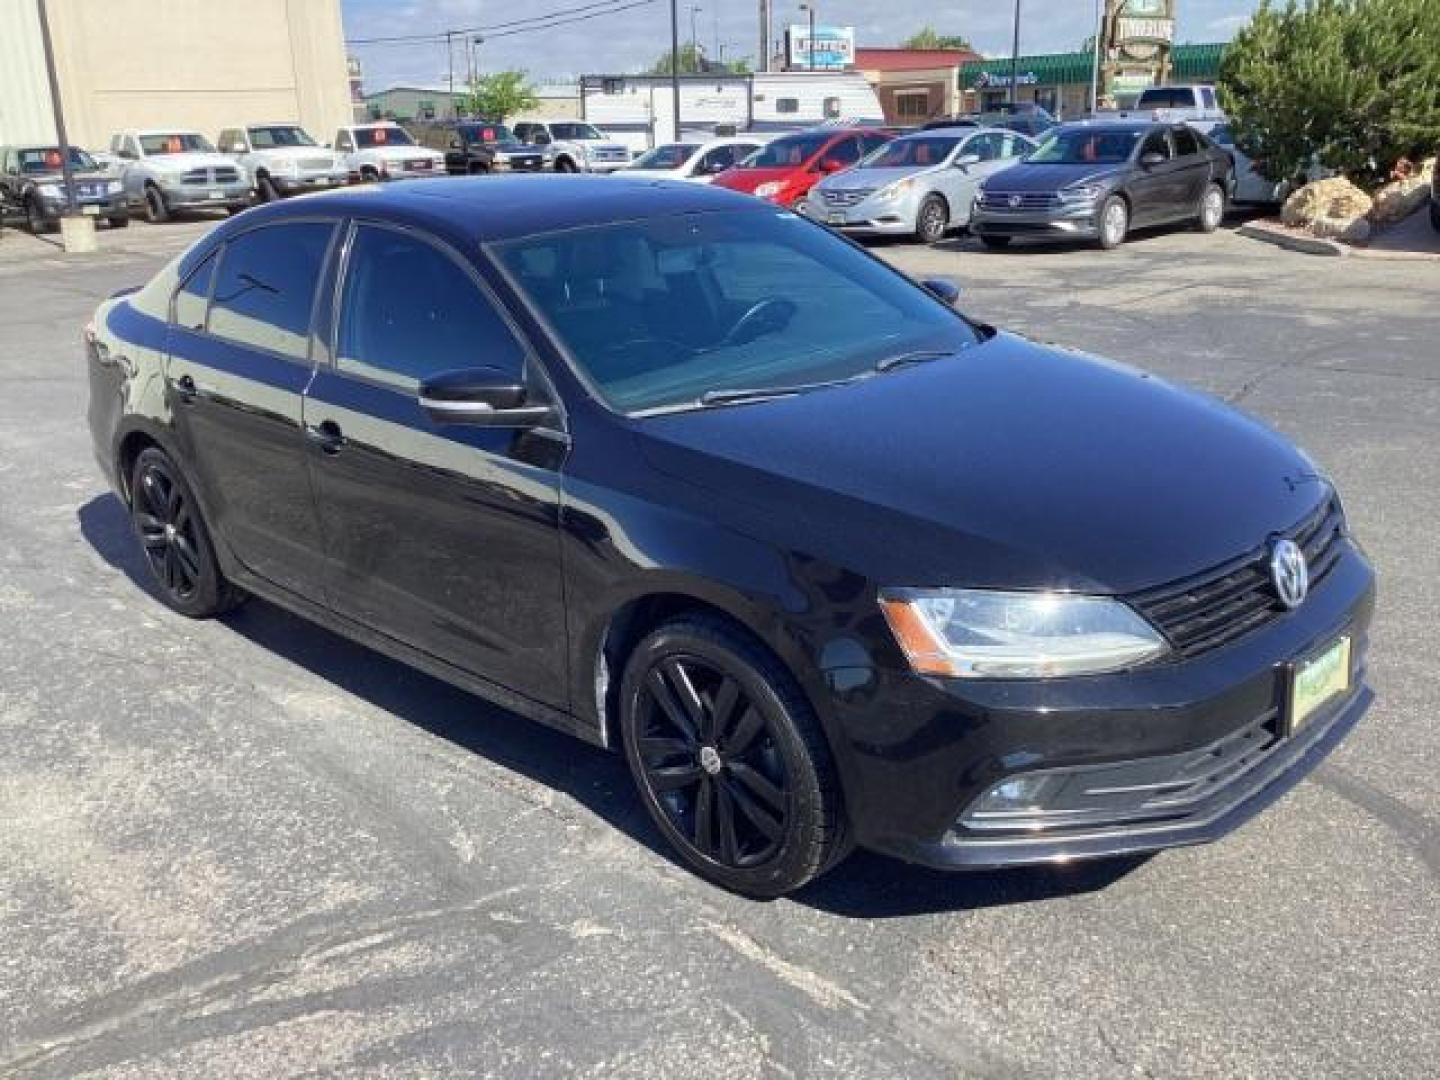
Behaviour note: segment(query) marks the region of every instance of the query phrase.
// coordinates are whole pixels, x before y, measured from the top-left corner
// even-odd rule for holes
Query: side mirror
[[[419,405],[436,424],[507,428],[529,428],[544,422],[553,412],[548,405],[528,403],[529,391],[525,385],[514,381],[513,377],[490,366],[442,373],[424,381],[418,391]]]
[[[958,167],[965,168],[980,163],[981,159],[978,154],[968,153],[957,158],[955,163]]]
[[[962,291],[958,284],[951,279],[938,277],[921,280],[921,286],[948,305],[955,305],[962,295]]]
[[[1164,155],[1158,152],[1152,151],[1144,153],[1141,157],[1140,162],[1141,166],[1148,169],[1156,167],[1165,163],[1166,159]]]

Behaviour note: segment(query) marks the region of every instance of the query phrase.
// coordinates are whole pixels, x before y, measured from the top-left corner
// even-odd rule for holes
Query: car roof
[[[1159,122],[1151,120],[1099,119],[1083,119],[1058,124],[1051,131],[1059,129],[1080,129],[1105,131],[1146,132],[1156,128],[1170,128],[1184,125]]]
[[[535,174],[531,175],[415,179],[302,196],[255,208],[217,228],[213,234],[219,238],[263,222],[302,218],[350,216],[417,225],[466,244],[483,243],[629,220],[662,218],[689,213],[731,210],[777,213],[776,208],[746,195],[717,187],[620,176]]]
[[[197,129],[177,126],[168,128],[156,128],[138,129],[120,133],[141,137],[156,135],[196,135],[205,136]]]

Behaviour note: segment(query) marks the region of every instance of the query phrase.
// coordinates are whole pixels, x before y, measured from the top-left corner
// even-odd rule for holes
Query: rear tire
[[[1197,222],[1197,226],[1200,232],[1208,234],[1216,231],[1223,221],[1226,210],[1226,199],[1224,189],[1218,184],[1210,182],[1202,195]]]
[[[641,641],[626,664],[620,699],[620,730],[625,754],[645,809],[682,861],[700,876],[724,888],[754,898],[770,899],[799,889],[845,857],[849,843],[837,775],[827,743],[811,707],[790,673],[769,651],[733,625],[717,617],[695,614],[666,623]]]
[[[916,224],[916,239],[922,243],[933,244],[943,239],[949,227],[949,208],[944,199],[937,195],[930,195],[922,203],[917,213]]]
[[[1006,249],[1010,246],[1013,238],[1009,236],[1001,235],[981,234],[980,239],[983,245],[988,249],[997,251]]]
[[[245,595],[224,579],[198,502],[176,464],[161,450],[152,446],[139,453],[131,474],[130,499],[131,520],[153,581],[164,604],[190,618],[208,618],[229,610],[242,601]]]
[[[146,186],[144,194],[145,214],[147,221],[153,224],[167,223],[173,217],[170,208],[162,192],[154,184]]]
[[[1105,201],[1100,212],[1098,243],[1103,250],[1112,250],[1123,244],[1128,233],[1130,216],[1128,206],[1124,200],[1118,196],[1112,196]]]

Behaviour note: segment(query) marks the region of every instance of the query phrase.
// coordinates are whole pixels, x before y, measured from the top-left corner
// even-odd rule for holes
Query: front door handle
[[[322,452],[332,455],[338,453],[345,443],[345,438],[339,425],[334,420],[325,420],[317,426],[306,426],[305,430],[307,439],[318,447]]]
[[[182,404],[192,404],[196,399],[199,393],[198,388],[194,380],[190,375],[186,374],[179,377],[174,384],[177,397]]]

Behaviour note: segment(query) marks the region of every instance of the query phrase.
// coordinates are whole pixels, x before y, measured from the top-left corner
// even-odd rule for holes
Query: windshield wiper
[[[751,403],[794,396],[812,391],[845,385],[862,376],[853,376],[848,378],[787,386],[760,388],[740,388],[707,391],[697,399],[696,404],[705,407]]]
[[[886,373],[907,366],[946,358],[954,355],[957,350],[953,349],[930,349],[928,350],[916,350],[898,354],[881,359],[874,366],[873,370],[877,373]]]

